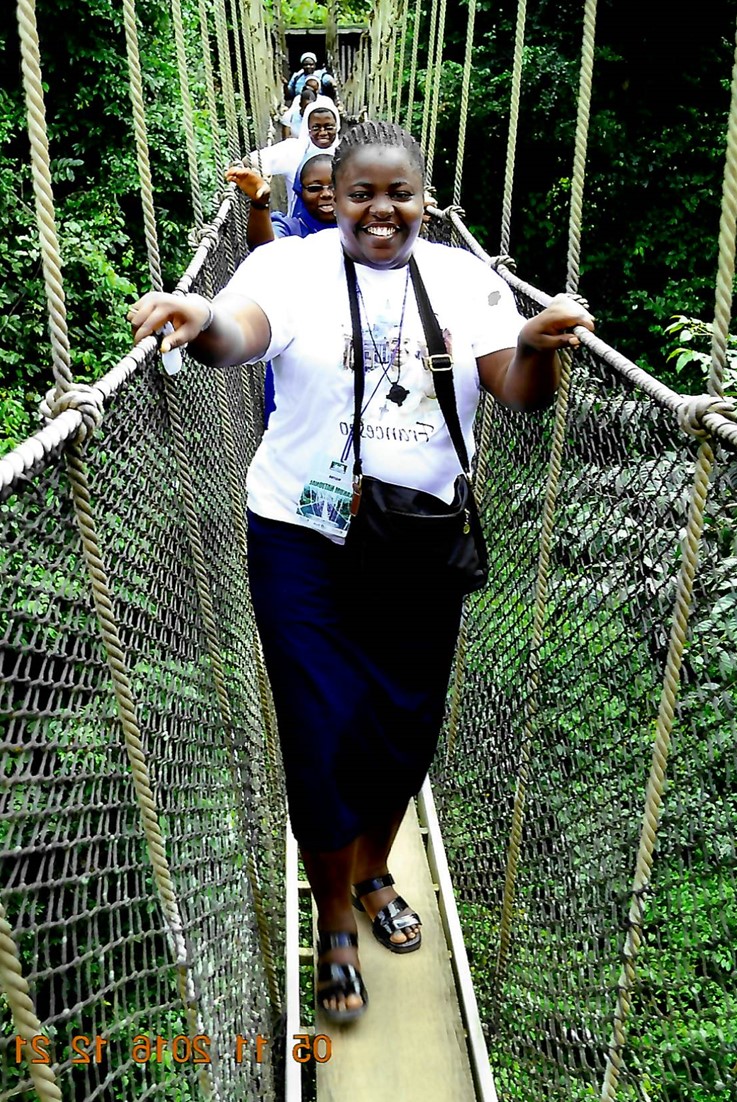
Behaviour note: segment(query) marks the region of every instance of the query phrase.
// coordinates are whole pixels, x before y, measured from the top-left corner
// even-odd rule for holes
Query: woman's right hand
[[[131,307],[126,318],[132,325],[135,344],[161,329],[168,322],[172,323],[174,332],[165,336],[161,344],[161,351],[165,353],[173,348],[182,347],[195,339],[212,318],[211,309],[206,299],[197,294],[177,295],[158,292],[148,292]]]

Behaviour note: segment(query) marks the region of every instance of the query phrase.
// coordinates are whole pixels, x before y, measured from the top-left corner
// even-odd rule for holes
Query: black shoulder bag
[[[360,455],[361,415],[365,385],[362,335],[354,262],[345,256],[353,339],[354,387],[353,450],[354,455],[352,517],[346,541],[347,552],[355,557],[361,569],[380,577],[383,571],[391,570],[393,576],[406,571],[408,580],[419,573],[428,584],[446,587],[464,595],[484,587],[488,578],[488,557],[471,483],[470,465],[457,410],[453,380],[453,365],[414,258],[409,258],[410,273],[429,354],[425,362],[433,374],[437,398],[462,471],[456,479],[453,501],[449,504],[429,493],[363,475]]]

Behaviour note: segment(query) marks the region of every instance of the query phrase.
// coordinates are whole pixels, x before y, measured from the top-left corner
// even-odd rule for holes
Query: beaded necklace
[[[384,378],[390,383],[390,388],[385,397],[400,407],[410,393],[409,389],[400,385],[401,371],[401,355],[402,333],[409,287],[409,266],[407,271],[396,346],[390,357],[388,366],[382,362],[374,335],[373,328],[369,320],[365,302],[360,285],[356,280],[359,301],[363,311],[365,323],[374,349],[377,363],[382,367],[382,377],[364,407],[365,412],[376,393],[381,382]],[[388,372],[396,366],[397,374],[396,379],[392,380]]]

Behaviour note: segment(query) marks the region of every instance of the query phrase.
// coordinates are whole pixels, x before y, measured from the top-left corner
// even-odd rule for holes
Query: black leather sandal
[[[411,910],[406,914],[401,913],[409,908],[402,896],[398,895],[378,912],[372,923],[372,931],[376,939],[393,953],[408,953],[417,950],[421,944],[421,934],[419,930],[414,938],[398,943],[391,940],[392,935],[413,926],[421,926],[421,920],[417,913]],[[354,885],[355,896],[353,902],[354,907],[360,911],[366,911],[360,899],[369,893],[393,886],[395,882],[390,873],[383,876],[369,879]]]
[[[326,962],[318,964],[316,997],[320,1004],[320,1012],[333,1024],[346,1024],[354,1021],[365,1013],[368,1003],[368,996],[361,974],[355,966],[349,963]],[[331,950],[343,948],[358,948],[358,938],[355,933],[341,932],[321,932],[318,941],[318,956],[320,957]],[[351,995],[358,995],[362,1000],[362,1005],[354,1008],[347,1008],[343,1010],[329,1008],[324,1005],[324,999],[344,999]]]

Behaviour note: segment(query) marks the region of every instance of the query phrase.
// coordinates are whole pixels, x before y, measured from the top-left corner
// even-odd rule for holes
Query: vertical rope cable
[[[83,554],[91,584],[96,613],[102,636],[135,791],[140,810],[144,834],[175,962],[179,994],[185,1008],[191,1035],[195,1036],[200,1030],[195,992],[191,974],[191,966],[179,904],[166,853],[166,844],[159,820],[159,813],[152,786],[130,679],[128,665],[113,607],[108,576],[101,556],[89,482],[82,444],[76,441],[67,452],[67,468],[72,486],[75,512],[80,531]]]
[[[234,102],[235,98],[233,85],[230,49],[225,8],[225,0],[214,0],[214,8],[218,54],[218,68],[222,90],[222,97],[226,122],[229,160],[234,161],[240,159],[239,146],[238,125]]]
[[[656,724],[656,731],[632,889],[612,1033],[601,1092],[601,1102],[615,1102],[627,1036],[627,1025],[636,978],[636,961],[642,943],[645,920],[644,899],[650,886],[655,847],[662,809],[667,764],[684,652],[687,642],[688,623],[693,601],[693,588],[704,525],[705,508],[714,461],[714,453],[709,440],[703,440],[698,450],[686,532],[681,548],[682,554],[664,678]],[[708,389],[711,394],[722,397],[726,346],[731,310],[735,259],[737,200],[737,47],[732,74],[731,97],[720,225],[718,271],[716,285],[714,331]]]
[[[200,28],[200,36],[202,47],[208,112],[210,119],[210,127],[213,144],[213,152],[218,183],[218,191],[222,188],[224,179],[225,167],[223,155],[213,71],[211,42],[210,37],[206,0],[198,0]]]
[[[595,29],[597,6],[596,0],[586,0],[584,15],[584,25],[574,157],[572,180],[569,228],[569,242],[566,289],[570,294],[578,291],[579,277],[580,245],[584,187],[595,45]]]
[[[475,20],[476,0],[469,0],[464,66],[462,85],[458,145],[457,151],[453,195],[453,204],[460,205],[462,171],[464,156]],[[456,651],[447,744],[447,761],[451,757],[455,749],[461,716],[461,702],[464,683],[469,620],[467,612],[467,601],[464,601],[461,623]],[[484,394],[481,433],[474,480],[474,491],[479,502],[479,491],[486,479],[486,462],[489,446],[489,429],[488,422],[492,400],[488,394]]]
[[[17,11],[24,88],[31,155],[31,163],[36,215],[39,233],[45,289],[48,311],[53,370],[58,393],[72,385],[71,360],[58,239],[56,224],[40,60],[40,52],[34,0],[18,0]]]
[[[200,189],[198,164],[192,103],[188,76],[185,41],[181,7],[181,0],[171,0],[173,22],[175,35],[175,44],[183,117],[184,132],[195,226],[199,234],[203,224],[203,213]]]
[[[473,59],[473,45],[475,25],[476,0],[469,0],[464,65],[462,82],[459,127],[453,193],[453,204],[460,205],[461,199],[461,187],[465,148],[469,102],[470,81]]]
[[[35,1012],[28,984],[23,976],[19,952],[3,906],[0,902],[0,989],[5,995],[16,1035],[25,1039],[27,1056],[25,1064],[39,1102],[64,1102],[51,1064],[34,1063],[27,1046],[31,1039],[43,1033],[43,1027]]]
[[[395,74],[397,24],[393,18],[390,24],[390,35],[387,65],[387,101],[386,118],[390,121],[394,121],[396,117],[395,112],[396,95]]]
[[[433,167],[438,118],[440,88],[442,77],[442,62],[444,42],[444,34],[447,0],[440,0],[440,5],[436,41],[436,54],[433,69],[433,83],[431,112],[428,137],[428,147],[426,153],[426,175],[427,183],[431,184]]]
[[[145,239],[152,289],[161,292],[163,286],[153,193],[146,123],[135,4],[135,0],[123,0],[123,6],[130,93],[133,115],[135,142],[143,212]]]
[[[555,410],[552,447],[542,517],[542,527],[535,593],[530,658],[530,671],[527,712],[523,735],[508,850],[500,927],[500,938],[494,981],[494,1005],[498,1006],[510,948],[514,898],[527,791],[536,732],[540,682],[540,652],[543,645],[558,490],[562,468],[571,382],[571,354],[566,351],[560,353],[561,375]],[[591,78],[593,65],[596,0],[586,0],[574,163],[574,185],[572,191],[567,289],[575,292],[578,282],[578,257],[587,131],[590,108]]]
[[[526,0],[518,0],[518,4],[510,103],[510,110],[503,199],[500,250],[501,255],[509,253],[510,247],[512,200],[515,168],[522,70],[523,64],[526,15]]]
[[[438,14],[438,0],[432,0],[430,27],[428,36],[427,59],[423,96],[423,109],[420,147],[426,152],[432,95],[433,63],[435,52],[436,35]]]
[[[416,0],[413,23],[413,32],[411,58],[411,64],[408,97],[408,103],[406,121],[406,128],[413,132],[413,112],[416,86],[417,74],[419,39],[422,7],[421,6],[422,0]]]
[[[246,62],[246,74],[248,90],[248,100],[255,147],[260,148],[267,143],[267,129],[270,116],[266,75],[269,71],[263,34],[263,9],[261,5],[255,7],[252,2],[249,9],[242,8],[240,23],[241,38]]]
[[[247,152],[250,144],[249,139],[248,115],[246,105],[247,89],[244,74],[242,52],[242,45],[248,55],[248,47],[240,32],[239,6],[236,0],[230,0],[230,14],[232,26],[232,48],[235,55],[237,85],[236,89],[241,128],[241,137],[238,151],[241,156]],[[248,67],[248,57],[245,63]],[[251,41],[250,34],[247,41]]]
[[[287,56],[282,5],[282,0],[272,0],[272,16],[273,24],[272,31],[274,43],[275,79],[275,85],[278,89],[281,98],[283,94],[283,88]]]
[[[380,84],[380,74],[383,61],[381,54],[381,31],[383,8],[383,0],[380,0],[379,4],[374,8],[369,26],[369,34],[371,63],[367,68],[366,76],[368,81],[367,90],[367,102],[369,117],[373,118],[378,117]]]
[[[394,115],[393,117],[396,124],[400,124],[402,94],[403,86],[403,79],[405,60],[405,52],[409,5],[409,0],[403,0],[401,26],[399,32],[399,39],[400,47],[396,79],[396,95]]]

